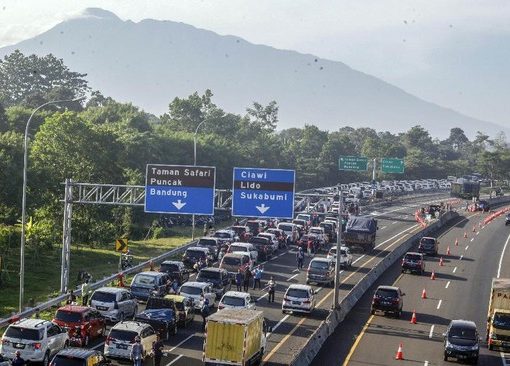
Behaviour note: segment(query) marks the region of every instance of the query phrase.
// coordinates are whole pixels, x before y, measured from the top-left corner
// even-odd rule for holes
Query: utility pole
[[[340,274],[340,261],[341,249],[340,251],[341,243],[342,223],[343,201],[343,195],[341,189],[338,189],[339,203],[338,215],[337,228],[337,233],[336,254],[335,277],[334,286],[334,290],[333,303],[332,305],[333,309],[340,309],[339,300],[339,296]]]

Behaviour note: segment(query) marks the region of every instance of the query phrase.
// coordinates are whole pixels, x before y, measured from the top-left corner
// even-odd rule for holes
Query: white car
[[[194,299],[194,305],[195,309],[201,309],[202,305],[202,299],[209,299],[209,307],[212,308],[215,306],[216,293],[213,290],[211,284],[202,282],[188,281],[181,286],[179,290],[179,294],[186,297]]]
[[[251,255],[252,260],[253,260],[255,264],[258,260],[258,252],[253,244],[249,243],[235,242],[229,246],[229,250],[228,251],[232,253],[235,252],[241,252],[250,253]]]
[[[323,227],[311,227],[308,232],[311,234],[315,234],[318,238],[321,244],[326,244],[328,241],[327,234],[326,236],[325,231]]]
[[[237,241],[239,241],[239,238],[234,230],[224,229],[223,230],[219,230],[214,232],[213,237],[217,239],[220,244],[231,243]]]
[[[340,249],[340,267],[344,268],[348,268],[352,266],[353,257],[351,253],[349,248],[345,246],[341,246]],[[336,259],[337,247],[335,246],[329,250],[327,257],[328,259],[332,259],[334,262]]]
[[[90,306],[98,310],[103,317],[113,322],[122,321],[127,318],[132,318],[137,314],[138,310],[137,302],[133,295],[126,288],[112,287],[102,287],[96,290],[95,290],[90,300]]]
[[[104,346],[104,355],[108,357],[127,359],[129,360],[133,344],[135,343],[135,337],[138,336],[141,338],[141,343],[144,350],[143,360],[148,356],[152,349],[152,344],[157,341],[157,336],[155,331],[149,324],[136,321],[125,321],[118,323],[112,327],[106,339]]]
[[[0,354],[9,359],[14,359],[16,351],[20,351],[22,357],[25,361],[34,362],[41,362],[45,365],[48,365],[52,357],[61,350],[65,348],[69,345],[69,340],[68,331],[47,320],[35,319],[23,319],[9,325],[2,337],[0,343]]]
[[[288,311],[295,312],[311,313],[315,307],[315,292],[313,288],[308,285],[296,284],[291,284],[286,291],[282,303],[282,312],[284,313]]]
[[[264,233],[260,233],[256,236],[268,238],[270,241],[272,245],[271,246],[273,247],[273,251],[277,251],[279,248],[279,241],[275,234],[274,234],[263,232]]]
[[[292,243],[296,242],[299,238],[299,234],[298,230],[297,225],[287,222],[282,222],[277,225],[277,229],[283,230],[287,237],[287,242]]]
[[[252,298],[249,293],[236,291],[227,291],[223,296],[220,301],[218,305],[218,310],[225,309],[234,309],[232,308],[241,309],[250,309],[255,310],[255,299]]]

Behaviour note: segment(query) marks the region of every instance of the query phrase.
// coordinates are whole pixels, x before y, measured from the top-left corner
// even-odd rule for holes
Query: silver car
[[[113,322],[122,321],[128,318],[132,318],[137,314],[138,310],[137,301],[127,289],[114,287],[102,287],[93,292],[90,302],[90,306],[98,310],[103,317]]]

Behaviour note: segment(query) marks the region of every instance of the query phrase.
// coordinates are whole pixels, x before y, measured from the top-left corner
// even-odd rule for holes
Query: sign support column
[[[340,309],[339,300],[340,273],[340,256],[342,225],[343,201],[343,197],[341,189],[339,189],[339,203],[337,229],[336,257],[335,274],[334,290],[333,303],[333,309]]]

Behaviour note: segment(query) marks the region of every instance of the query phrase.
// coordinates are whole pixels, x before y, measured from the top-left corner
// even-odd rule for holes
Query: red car
[[[91,339],[98,338],[106,335],[106,320],[96,309],[86,306],[66,305],[57,309],[53,322],[68,331],[70,343],[71,345],[80,347],[88,345]]]

